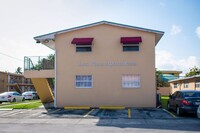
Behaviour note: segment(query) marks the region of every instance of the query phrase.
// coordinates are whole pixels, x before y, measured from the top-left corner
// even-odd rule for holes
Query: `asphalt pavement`
[[[120,110],[95,109],[83,110],[74,110],[56,109],[52,109],[46,110],[43,108],[38,109],[30,109],[4,110],[0,111],[0,133],[34,133],[38,132],[45,133],[91,133],[95,132],[96,133],[106,132],[110,133],[115,132],[119,133],[123,132],[127,133],[132,132],[147,132],[151,133],[164,132],[168,132],[172,133],[179,132],[200,132],[200,120],[195,117],[178,117],[165,111],[161,109],[145,109],[131,108],[131,117],[129,117],[128,109]]]

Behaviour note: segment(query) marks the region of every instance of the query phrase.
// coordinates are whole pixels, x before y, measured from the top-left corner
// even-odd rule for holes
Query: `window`
[[[195,85],[196,88],[200,88],[200,82],[196,82]]]
[[[139,51],[139,44],[130,44],[128,45],[123,45],[123,51]]]
[[[87,45],[88,46],[78,46],[77,44],[76,48],[76,52],[91,52],[92,51],[92,47]]]
[[[13,95],[19,96],[21,94],[17,93],[13,93]]]
[[[76,83],[76,88],[92,88],[92,81],[93,83],[92,79],[92,75],[76,75],[76,81],[75,85]]]
[[[122,78],[122,87],[125,88],[139,88],[140,86],[140,75],[136,74],[132,75],[128,74],[127,75],[123,75]]]
[[[184,83],[184,88],[189,88],[189,83],[187,82]]]
[[[174,88],[177,88],[178,86],[178,84],[176,83],[174,83]]]

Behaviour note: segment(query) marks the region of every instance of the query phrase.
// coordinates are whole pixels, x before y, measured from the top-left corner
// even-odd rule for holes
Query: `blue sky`
[[[23,67],[23,56],[30,56],[47,55],[54,52],[41,44],[36,44],[33,38],[35,36],[55,31],[91,23],[104,20],[125,24],[146,28],[164,31],[165,33],[163,37],[156,47],[156,66],[158,69],[173,70],[180,70],[187,72],[191,67],[196,66],[200,67],[200,15],[199,0],[55,0],[19,0],[15,1],[11,0],[0,0],[0,14],[1,19],[0,24],[0,61],[1,59],[0,71],[7,71],[14,72],[18,66]]]

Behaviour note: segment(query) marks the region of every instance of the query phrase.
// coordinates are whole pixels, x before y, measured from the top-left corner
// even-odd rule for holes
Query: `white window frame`
[[[91,75],[75,75],[75,87],[78,88],[93,88],[93,76]],[[89,80],[84,80],[86,81],[79,80],[77,81],[77,76],[91,76],[91,81]],[[79,86],[81,87],[77,86],[77,82],[87,82],[91,82],[91,86]]]
[[[141,76],[138,74],[123,74],[122,77],[122,88],[141,88]],[[126,82],[126,83],[129,82],[129,84],[132,84],[134,86],[125,86],[125,84],[124,82]],[[139,81],[134,81],[134,80],[136,77],[137,75],[139,77]],[[124,78],[129,78],[129,81],[124,81],[126,79]],[[137,83],[138,85],[138,86],[134,84],[136,83],[133,82],[139,82]],[[125,77],[126,76],[128,77]]]
[[[174,84],[174,88],[178,88],[178,83],[174,83],[173,86]]]
[[[195,88],[200,88],[200,80],[199,82],[195,82]]]
[[[189,82],[185,82],[184,84],[184,88],[189,88]]]

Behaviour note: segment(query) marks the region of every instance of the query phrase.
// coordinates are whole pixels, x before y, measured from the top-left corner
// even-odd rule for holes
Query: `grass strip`
[[[40,107],[42,104],[40,101],[34,101],[34,102],[20,103],[22,104],[17,103],[19,104],[12,104],[14,105],[10,104],[12,105],[0,106],[0,108],[7,108],[20,109],[32,109]]]
[[[15,102],[2,102],[4,103],[0,104],[0,108],[2,106],[8,105],[12,105],[22,103],[28,103],[40,101],[41,100],[25,100],[27,101]]]

